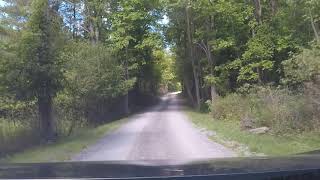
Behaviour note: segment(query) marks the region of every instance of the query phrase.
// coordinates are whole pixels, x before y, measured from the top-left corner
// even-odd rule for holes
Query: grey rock
[[[265,134],[266,133],[271,129],[267,127],[258,127],[260,128],[250,129],[249,131],[250,133],[257,134]]]

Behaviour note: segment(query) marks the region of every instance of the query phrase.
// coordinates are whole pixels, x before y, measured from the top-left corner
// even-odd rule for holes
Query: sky
[[[165,15],[164,14],[163,18],[160,23],[165,25],[169,23],[169,20],[167,16]]]

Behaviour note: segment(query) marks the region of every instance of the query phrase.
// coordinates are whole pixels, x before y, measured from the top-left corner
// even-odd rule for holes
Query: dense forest
[[[273,133],[280,134],[291,132],[315,131],[319,130],[320,74],[319,40],[320,28],[320,0],[303,0],[299,1],[283,0],[258,0],[246,1],[204,0],[202,1],[168,1],[165,10],[166,14],[170,19],[166,32],[167,41],[172,45],[172,50],[175,61],[177,76],[183,84],[184,93],[196,108],[201,111],[210,111],[215,119],[237,121],[243,129],[265,126],[272,129]]]
[[[168,91],[182,90],[182,93],[196,110],[210,112],[215,119],[238,120],[243,128],[265,126],[269,127],[276,133],[286,132],[319,131],[320,121],[320,1],[314,0],[134,0],[1,0],[0,5],[0,153],[15,152],[26,146],[55,140],[69,135],[83,127],[102,124],[130,114],[157,101],[157,96]]]
[[[127,115],[144,106],[154,103],[159,89],[173,88],[175,76],[171,73],[173,64],[164,49],[165,46],[162,33],[162,27],[159,23],[164,13],[159,1],[127,1],[75,0],[71,1],[21,0],[2,1],[1,14],[1,39],[0,44],[1,62],[1,92],[0,103],[1,119],[0,138],[1,152],[9,152],[31,144],[30,140],[37,142],[53,141],[58,138],[70,135],[75,129],[90,125],[98,125]]]

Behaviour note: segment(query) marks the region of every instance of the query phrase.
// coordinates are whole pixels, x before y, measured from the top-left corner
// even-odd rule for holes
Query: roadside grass
[[[239,146],[243,145],[248,147],[251,155],[261,155],[261,153],[265,155],[279,156],[284,155],[288,155],[306,152],[320,149],[320,134],[318,133],[312,132],[300,134],[291,134],[283,136],[267,134],[259,135],[252,134],[247,132],[240,129],[240,124],[236,122],[232,121],[228,121],[214,120],[210,114],[197,112],[189,108],[188,107],[185,111],[188,116],[197,127],[206,129],[206,130],[215,132],[217,134],[209,137],[216,142],[224,145],[232,149],[237,152],[241,156],[249,156],[242,150],[244,149]]]
[[[44,162],[53,162],[70,160],[73,156],[79,153],[84,149],[96,142],[105,135],[117,129],[122,124],[127,120],[126,118],[119,120],[115,121],[93,128],[82,129],[76,132],[70,136],[62,139],[57,142],[50,144],[46,144],[37,146],[24,151],[24,152],[14,154],[10,156],[0,159],[0,163],[21,163]]]

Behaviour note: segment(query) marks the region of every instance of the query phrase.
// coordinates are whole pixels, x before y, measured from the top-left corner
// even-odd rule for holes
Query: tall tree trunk
[[[126,53],[124,65],[125,75],[125,79],[128,80],[129,78],[128,62],[128,47],[126,47],[125,52]],[[127,116],[130,113],[129,110],[130,112],[129,107],[129,92],[127,92],[127,93],[124,97],[124,112]]]
[[[315,37],[315,38],[318,44],[319,43],[320,45],[320,39],[319,34],[318,30],[319,31],[316,26],[314,20],[311,10],[309,8],[309,13],[311,24]]]
[[[256,69],[258,74],[258,82],[259,84],[263,84],[264,80],[263,73],[263,71],[261,67],[257,67]]]
[[[98,22],[96,22],[95,30],[94,33],[95,31],[94,35],[95,41],[98,42],[100,41],[100,28]]]
[[[189,99],[194,106],[195,102],[191,89],[191,86],[187,77],[184,75],[184,81],[183,79],[185,89],[187,94],[189,98]]]
[[[276,15],[278,9],[277,0],[270,0],[272,14],[273,16]]]
[[[96,28],[99,28],[94,25],[96,25],[93,20],[94,17],[95,19],[95,14],[92,13],[95,11],[94,7],[90,6],[89,5],[87,1],[85,1],[85,13],[87,29],[87,33],[88,33],[90,41],[92,44],[96,44],[98,42],[96,35]]]
[[[193,74],[195,86],[196,100],[196,107],[199,111],[200,107],[200,92],[199,81],[197,72],[195,63],[194,54],[194,50],[192,38],[191,21],[190,9],[189,4],[186,7],[186,12],[187,30],[187,35],[190,54],[190,58],[192,65]]]
[[[210,74],[213,78],[214,74],[214,68],[215,64],[214,59],[211,52],[211,47],[207,38],[206,40],[206,48],[205,48],[207,52],[207,56],[208,62],[210,66]],[[214,17],[209,17],[208,20],[206,27],[207,34],[208,33],[209,33],[215,29],[215,24]],[[210,87],[211,102],[214,102],[216,98],[218,95],[216,91],[216,89],[214,85],[212,83]]]
[[[262,17],[261,19],[262,13],[262,9],[260,0],[253,0],[255,11],[254,11],[255,13],[254,14],[256,19],[259,25],[260,24],[262,23]]]
[[[95,32],[93,23],[90,19],[89,22],[89,29],[88,27],[89,31],[89,37],[92,44],[96,44],[95,36]]]
[[[255,7],[254,14],[257,22],[260,26],[262,23],[262,10],[261,1],[259,0],[253,0],[254,6]],[[263,80],[263,75],[262,71],[260,67],[257,67],[256,69],[259,77],[258,78],[258,83],[261,84],[262,84]],[[253,38],[255,35],[255,33],[253,29]]]
[[[42,95],[38,97],[38,107],[40,123],[41,133],[42,138],[47,141],[55,140],[55,134],[53,122],[52,113],[52,97],[49,95]]]
[[[76,4],[75,0],[73,0],[73,10],[72,8],[73,12],[73,16],[72,29],[73,27],[72,32],[72,38],[74,39],[76,36],[76,23],[75,25],[76,21]]]
[[[49,72],[42,72],[40,71],[38,75],[42,77],[41,81],[39,83],[39,89],[37,89],[37,98],[40,126],[40,131],[42,138],[46,141],[50,141],[55,139],[54,132],[52,112],[52,88],[51,90],[52,84],[51,85],[52,79],[47,73]],[[49,13],[56,12],[48,6],[45,11],[44,25],[40,28],[43,34],[41,38],[41,44],[37,51],[39,52],[37,54],[38,58],[38,62],[41,67],[44,67],[51,64],[50,61],[50,35],[51,37],[50,28],[50,23],[52,14]]]
[[[210,66],[210,75],[212,76],[214,75],[213,71],[214,67],[214,64],[211,52],[211,48],[208,42],[207,43],[207,56],[208,62]],[[214,102],[216,98],[218,95],[216,91],[216,89],[214,85],[212,84],[211,83],[210,88],[211,101]]]

